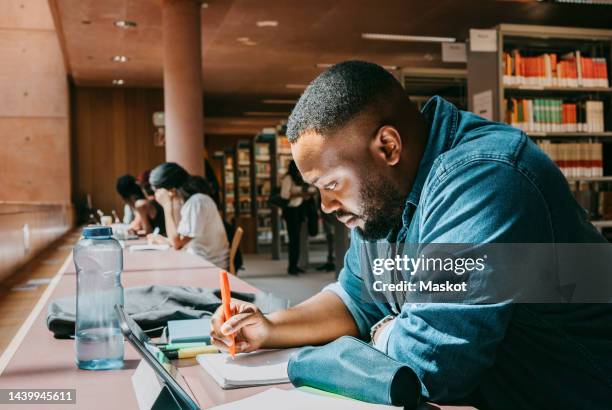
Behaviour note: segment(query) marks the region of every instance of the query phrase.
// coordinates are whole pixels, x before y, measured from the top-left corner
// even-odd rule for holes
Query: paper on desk
[[[148,251],[155,250],[164,251],[169,249],[171,247],[167,244],[149,244],[147,245],[131,245],[129,248],[130,252],[141,251]]]
[[[210,410],[251,410],[255,409],[278,410],[284,410],[288,409],[295,410],[332,410],[386,410],[399,409],[396,407],[374,404],[348,399],[325,396],[301,391],[296,389],[286,390],[276,388],[272,388],[263,392],[244,399],[215,407]]]
[[[211,354],[199,355],[197,358],[198,362],[207,372],[222,388],[227,389],[242,387],[286,383],[289,382],[287,371],[287,365],[291,355],[298,349],[284,349],[282,350],[266,350],[243,354],[239,354],[233,359],[228,353],[209,355]]]

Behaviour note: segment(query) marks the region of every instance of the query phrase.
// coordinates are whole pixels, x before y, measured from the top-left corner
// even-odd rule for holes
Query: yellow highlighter
[[[164,352],[165,354],[170,360],[179,359],[194,358],[198,355],[203,354],[209,354],[220,353],[220,350],[214,346],[203,346],[199,347],[187,348],[171,351]]]

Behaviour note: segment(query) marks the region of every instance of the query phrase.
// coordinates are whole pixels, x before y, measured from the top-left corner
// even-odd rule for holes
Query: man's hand
[[[232,343],[232,334],[235,338],[236,348],[236,353],[245,352],[251,352],[260,349],[268,338],[270,334],[272,326],[270,322],[255,305],[249,303],[236,300],[231,300],[231,307],[233,316],[225,322],[225,319],[222,306],[218,308],[212,317],[211,322],[211,340],[212,344],[222,349],[227,350]]]
[[[166,189],[164,188],[159,188],[155,190],[155,198],[158,203],[165,209],[169,208],[172,204],[172,196],[170,192]]]

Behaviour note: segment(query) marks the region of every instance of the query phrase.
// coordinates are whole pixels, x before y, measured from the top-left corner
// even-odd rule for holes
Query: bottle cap
[[[90,226],[84,228],[83,233],[84,238],[110,238],[113,232],[111,227],[101,226]]]

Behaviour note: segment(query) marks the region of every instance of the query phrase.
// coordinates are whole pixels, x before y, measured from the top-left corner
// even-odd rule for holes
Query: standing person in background
[[[320,214],[323,223],[323,227],[325,234],[327,250],[327,259],[325,263],[317,267],[317,271],[335,271],[336,267],[335,265],[334,250],[334,232],[336,220],[335,216],[321,211]],[[320,210],[320,199],[318,209]]]
[[[229,264],[229,244],[221,217],[215,203],[209,194],[209,186],[206,180],[200,176],[189,175],[186,170],[176,163],[168,162],[158,166],[151,171],[149,181],[155,193],[155,197],[165,210],[167,237],[159,235],[149,235],[148,240],[155,243],[168,243],[176,249],[185,249],[191,253],[202,257],[222,268],[227,268]],[[180,210],[180,221],[176,221],[172,211],[176,203],[182,203]]]
[[[290,161],[288,170],[281,182],[281,189],[280,194],[282,198],[288,201],[287,206],[283,208],[283,217],[286,223],[289,241],[288,247],[289,249],[289,259],[288,274],[293,275],[305,272],[298,265],[300,249],[300,237],[301,227],[304,220],[304,215],[302,205],[305,198],[311,197],[314,194],[308,190],[294,161]]]
[[[117,191],[124,201],[125,205],[124,212],[124,223],[130,223],[130,229],[136,232],[144,231],[145,234],[151,233],[155,228],[159,228],[160,233],[165,234],[165,228],[164,213],[162,207],[153,199],[146,198],[142,188],[136,181],[132,175],[126,174],[117,179],[116,188]]]

